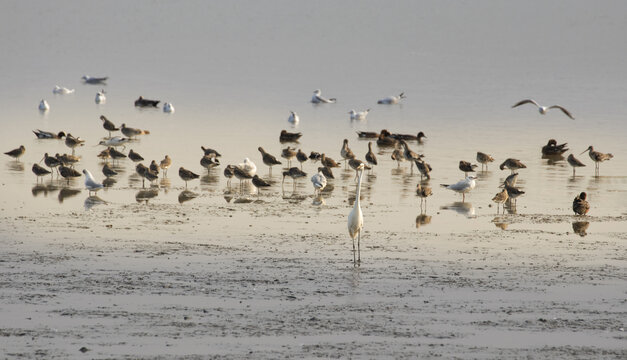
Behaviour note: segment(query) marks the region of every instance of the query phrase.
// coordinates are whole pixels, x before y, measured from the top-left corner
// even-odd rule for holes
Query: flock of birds
[[[81,158],[75,155],[75,148],[85,145],[85,140],[62,131],[57,133],[40,130],[33,131],[37,138],[63,140],[72,153],[52,156],[45,152],[41,161],[33,164],[32,171],[38,179],[55,173],[67,180],[84,176],[84,184],[90,195],[114,183],[108,180],[118,174],[110,164],[127,158],[136,163],[135,170],[142,180],[142,189],[146,179],[151,183],[159,178],[160,172],[166,177],[173,160],[167,155],[159,162],[152,160],[149,166],[143,165],[144,158],[131,148],[127,154],[123,152],[130,141],[151,133],[147,130],[129,127],[123,122],[119,127],[103,115],[99,118],[109,135],[98,143],[106,148],[97,155],[103,162],[102,172],[106,180],[100,183],[89,170],[83,168],[82,173],[73,168]],[[416,193],[421,199],[420,207],[426,209],[426,199],[434,193],[423,179],[431,180],[432,166],[425,161],[425,155],[414,152],[407,141],[422,143],[426,136],[422,131],[415,134],[394,134],[384,129],[379,132],[357,132],[360,139],[371,139],[363,161],[359,159],[350,148],[348,139],[344,139],[339,153],[345,165],[355,170],[356,191],[353,207],[348,217],[348,230],[353,243],[354,263],[360,264],[360,239],[364,221],[360,203],[360,195],[363,172],[379,164],[372,146],[374,142],[380,147],[393,148],[391,159],[397,162],[399,168],[401,162],[408,161],[413,172],[414,164],[422,179],[416,186]],[[319,196],[328,184],[328,179],[334,178],[332,169],[342,165],[325,154],[312,151],[309,155],[288,145],[279,155],[288,162],[282,173],[284,186],[286,177],[292,178],[294,190],[297,180],[308,175],[302,170],[303,163],[310,160],[321,164],[316,173],[310,178],[315,196]],[[516,198],[525,193],[516,186],[518,175],[517,170],[527,168],[519,159],[508,158],[499,165],[500,170],[508,169],[512,172],[499,187],[503,187],[491,200],[497,204],[497,212],[508,203],[510,207],[515,206]],[[240,181],[240,191],[246,181],[250,181],[260,195],[260,189],[273,185],[257,175],[257,165],[246,157],[242,163],[226,165],[223,172],[230,190],[232,177]],[[463,160],[459,162],[459,168],[466,176],[455,184],[440,184],[444,188],[462,194],[462,202],[466,201],[464,196],[476,187],[476,176],[472,175],[479,166]],[[199,164],[208,171],[220,165],[221,154],[215,149],[200,147],[203,153]],[[568,110],[560,105],[542,106],[532,99],[525,99],[513,105],[512,109],[529,103],[538,107],[539,113],[543,115],[552,109],[561,110],[569,119],[575,119]],[[566,144],[559,144],[551,138],[542,149],[543,156],[560,156],[569,150]],[[590,145],[582,154],[587,152],[595,165],[595,175],[599,175],[599,163],[612,159],[613,155],[596,151]],[[577,215],[586,215],[591,208],[583,192],[574,199],[572,209]],[[269,167],[270,176],[273,167],[284,163],[259,146],[262,163]],[[282,131],[279,136],[281,144],[297,142],[303,133]],[[323,97],[320,90],[315,90],[311,99],[312,104],[335,104],[337,99]],[[185,183],[200,178],[199,174],[179,166],[178,175]],[[476,158],[483,171],[495,159],[489,154],[477,151]],[[404,92],[396,96],[391,96],[378,100],[378,104],[390,105],[399,104],[405,97]],[[160,101],[147,99],[140,96],[133,104],[137,107],[158,107]],[[82,79],[86,84],[105,85],[108,77],[92,77],[85,75]],[[566,160],[573,168],[573,177],[577,168],[587,166],[571,153]],[[17,161],[25,153],[26,147],[22,146],[4,153]],[[349,115],[351,120],[365,120],[370,110],[360,111],[350,110]],[[56,86],[52,93],[63,95],[74,93],[74,89]],[[97,91],[95,102],[102,105],[106,100],[106,91]],[[288,118],[288,123],[297,124],[300,120],[298,114],[292,111]],[[41,100],[39,108],[43,112],[51,110],[47,100]],[[163,112],[174,113],[174,108],[171,103],[164,103]],[[300,167],[292,166],[292,160],[299,161]],[[112,136],[119,130],[123,136]],[[39,165],[43,161],[46,167]]]

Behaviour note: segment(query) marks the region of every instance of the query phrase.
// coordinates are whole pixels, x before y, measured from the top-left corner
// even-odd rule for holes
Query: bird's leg
[[[357,255],[357,263],[360,264],[360,242],[361,228],[358,233],[358,238]]]
[[[462,203],[463,202],[465,202],[465,193],[462,193],[463,199]]]

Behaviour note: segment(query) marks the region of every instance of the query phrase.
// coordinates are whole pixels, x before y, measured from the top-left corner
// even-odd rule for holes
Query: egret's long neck
[[[362,177],[363,173],[363,169],[361,170],[359,170],[358,182],[356,192],[356,196],[355,205],[354,205],[356,208],[360,206],[360,196]]]

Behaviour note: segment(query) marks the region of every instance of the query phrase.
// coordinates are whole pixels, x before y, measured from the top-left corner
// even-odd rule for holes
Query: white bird
[[[350,116],[350,119],[353,120],[365,120],[370,110],[370,109],[364,110],[366,111],[361,111],[357,112],[353,109],[349,112]]]
[[[348,228],[349,234],[353,241],[353,246],[354,264],[355,262],[355,237],[358,240],[357,245],[357,254],[358,258],[356,263],[360,263],[360,237],[361,231],[363,227],[363,214],[360,205],[360,193],[363,171],[364,173],[364,166],[362,163],[357,169],[359,174],[358,178],[358,182],[356,190],[356,195],[355,202],[353,208],[350,213],[348,219]]]
[[[325,188],[327,184],[327,180],[326,178],[320,170],[318,173],[312,176],[311,181],[314,187],[314,193],[318,193],[318,194]]]
[[[75,91],[74,89],[70,89],[56,85],[52,92],[54,93],[52,94],[59,94],[64,95],[73,93]]]
[[[96,182],[93,176],[88,170],[84,169],[83,173],[85,176],[85,187],[89,190],[89,194],[90,196],[92,192],[96,192],[104,187],[102,183],[100,183]]]
[[[463,201],[465,201],[465,193],[467,193],[474,189],[476,185],[476,176],[471,175],[460,181],[454,184],[449,185],[441,184],[441,186],[459,193],[462,193],[463,197]]]
[[[96,96],[95,99],[95,103],[98,104],[102,104],[106,102],[106,98],[104,89],[100,91],[99,91]]]
[[[125,146],[124,144],[128,142],[129,140],[128,138],[117,136],[104,140],[101,140],[98,145],[102,145],[107,147],[111,146],[116,147],[121,146]]]
[[[43,112],[48,111],[50,108],[48,102],[45,100],[43,98],[39,104],[39,110]]]
[[[531,99],[526,99],[519,102],[512,106],[512,108],[514,108],[524,104],[528,104],[528,103],[536,105],[540,114],[544,115],[551,109],[560,109],[563,113],[569,117],[569,118],[574,120],[574,118],[568,110],[563,107],[559,105],[553,105],[548,107],[539,105],[535,100]]]
[[[288,122],[295,125],[299,123],[299,118],[298,114],[293,111],[290,111],[290,115],[288,118]]]
[[[405,98],[404,92],[402,93],[401,93],[397,96],[391,96],[378,100],[377,104],[398,104],[401,100]]]
[[[175,109],[171,103],[167,102],[164,104],[163,111],[163,112],[168,113],[174,113],[175,111]]]
[[[86,75],[85,75],[81,78],[83,79],[85,83],[92,84],[100,84],[105,83],[108,78],[109,77],[93,77]]]
[[[321,91],[320,89],[316,89],[313,93],[313,95],[311,101],[311,102],[315,104],[324,103],[334,103],[337,101],[335,100],[337,99],[333,98],[328,99],[321,96]]]
[[[252,177],[256,174],[257,168],[255,164],[249,158],[245,158],[243,163],[240,163],[238,166],[245,172]]]

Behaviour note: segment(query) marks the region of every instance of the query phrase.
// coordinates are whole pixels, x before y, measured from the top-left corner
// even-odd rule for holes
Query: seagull
[[[174,107],[171,103],[167,102],[164,104],[163,111],[163,112],[168,113],[173,113],[175,112],[175,108]]]
[[[595,163],[595,175],[599,176],[598,175],[599,171],[599,164],[604,161],[609,160],[613,158],[613,155],[610,153],[602,153],[594,150],[593,146],[591,145],[585,150],[580,154],[586,153],[584,152],[588,151],[589,152],[589,156]]]
[[[327,184],[327,180],[321,170],[319,170],[318,173],[312,176],[311,181],[314,187],[314,195],[318,194],[325,188]]]
[[[243,163],[240,163],[238,166],[246,173],[251,177],[252,177],[256,174],[257,168],[255,164],[249,158],[245,158]]]
[[[353,109],[348,112],[350,115],[350,120],[365,120],[370,110],[371,109],[366,109],[365,111],[361,111],[357,112]]]
[[[586,165],[576,158],[575,158],[573,154],[570,154],[567,158],[567,163],[568,161],[569,165],[573,167],[573,178],[575,175],[575,171],[577,167],[585,167]]]
[[[295,125],[299,123],[299,117],[297,113],[293,111],[290,111],[290,115],[288,118],[288,122]]]
[[[313,95],[311,101],[311,102],[315,104],[324,103],[334,103],[337,101],[335,100],[337,99],[333,98],[328,99],[321,96],[321,91],[320,89],[316,89],[313,93]]]
[[[587,200],[586,201],[587,195],[585,192],[582,192],[574,199],[573,204],[573,211],[578,215],[584,215],[588,213],[590,209],[590,206]]]
[[[460,181],[454,184],[449,185],[441,184],[441,186],[459,193],[462,193],[463,197],[463,203],[465,200],[465,193],[467,193],[474,189],[476,185],[476,177],[471,175]]]
[[[45,99],[42,99],[40,102],[38,107],[40,111],[45,112],[49,110],[50,108],[49,104],[48,103]]]
[[[52,90],[53,94],[57,94],[64,95],[73,93],[75,91],[74,89],[70,89],[56,85],[54,89]]]
[[[476,156],[476,160],[480,163],[482,164],[482,172],[484,168],[484,165],[486,170],[487,170],[488,164],[489,162],[493,162],[494,160],[494,158],[492,156],[482,152],[477,152]]]
[[[530,103],[536,105],[540,114],[544,115],[551,109],[560,109],[563,113],[569,117],[569,118],[574,120],[574,118],[568,110],[563,107],[559,105],[553,105],[548,107],[539,105],[535,100],[531,99],[526,99],[519,102],[512,106],[512,109],[521,105]]]
[[[97,92],[97,94],[95,98],[95,103],[98,104],[102,104],[106,103],[106,98],[104,89],[100,90],[102,91]]]
[[[92,192],[96,192],[104,187],[102,183],[100,183],[96,182],[92,174],[88,170],[84,169],[83,168],[83,173],[85,176],[85,187],[88,189],[90,197]]]
[[[362,210],[360,204],[360,195],[363,172],[364,171],[363,166],[358,170],[358,183],[356,189],[355,198],[355,202],[353,208],[350,213],[348,217],[348,229],[349,235],[353,241],[353,246],[354,264],[360,264],[360,237],[364,222]],[[357,238],[357,256],[357,260],[355,260],[355,238]]]
[[[401,100],[405,98],[404,91],[397,96],[391,96],[381,99],[377,101],[377,104],[398,104]]]
[[[108,78],[109,77],[103,77],[97,78],[99,77],[93,77],[86,75],[85,74],[82,78],[82,81],[83,79],[85,83],[90,84],[101,84],[105,83]]]
[[[37,129],[37,130],[32,132],[36,135],[37,139],[59,139],[64,138],[66,134],[62,131],[56,134],[54,133]]]

